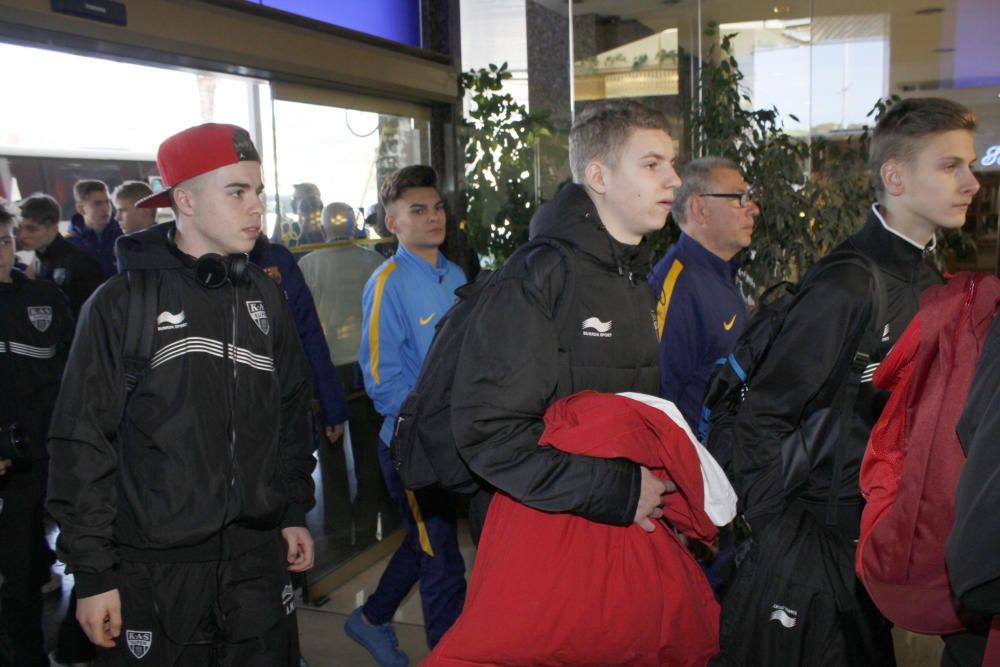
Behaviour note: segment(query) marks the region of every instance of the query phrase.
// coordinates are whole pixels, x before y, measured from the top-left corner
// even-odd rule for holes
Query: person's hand
[[[676,486],[673,482],[662,480],[654,475],[644,466],[640,466],[641,478],[641,484],[639,500],[637,506],[634,521],[647,532],[652,532],[656,529],[652,521],[662,518],[663,514],[662,508],[665,502],[663,497],[665,493],[676,491]]]
[[[314,542],[308,529],[303,527],[290,527],[282,529],[281,533],[288,546],[287,556],[288,568],[289,572],[303,572],[311,569],[314,563]]]
[[[115,648],[115,638],[120,636],[122,622],[121,617],[121,605],[118,588],[103,593],[78,599],[76,617],[82,628],[92,643],[105,648]]]
[[[344,432],[344,424],[343,422],[334,426],[325,426],[324,432],[327,439],[331,445],[336,444],[343,434]]]
[[[13,461],[10,459],[0,459],[0,476],[4,475],[7,471],[12,465]]]

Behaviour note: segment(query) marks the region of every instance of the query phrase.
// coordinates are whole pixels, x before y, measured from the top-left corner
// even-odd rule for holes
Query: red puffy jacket
[[[423,664],[440,667],[510,665],[637,665],[703,666],[718,649],[719,607],[698,564],[668,528],[660,523],[652,534],[635,525],[624,527],[596,523],[575,515],[544,513],[498,492],[489,509],[463,613]],[[664,513],[679,530],[694,539],[711,542],[718,532],[704,512],[704,491],[699,461],[688,435],[662,411],[626,397],[584,391],[555,403],[545,414],[546,429],[539,444],[587,456],[627,458],[676,483],[679,491],[669,495]]]

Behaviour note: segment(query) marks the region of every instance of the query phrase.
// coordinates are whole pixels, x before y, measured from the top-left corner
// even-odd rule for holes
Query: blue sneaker
[[[381,667],[407,667],[409,663],[408,656],[398,649],[398,640],[390,622],[379,626],[370,625],[362,615],[362,608],[358,607],[348,618],[344,627],[346,633],[349,637],[363,646],[372,656]]]

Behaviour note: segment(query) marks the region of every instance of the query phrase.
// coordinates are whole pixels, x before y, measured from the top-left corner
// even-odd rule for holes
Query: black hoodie
[[[471,469],[485,481],[531,507],[550,512],[568,512],[607,524],[628,525],[633,521],[640,490],[640,466],[624,459],[603,459],[571,454],[539,445],[545,410],[559,398],[585,390],[657,394],[659,378],[658,353],[653,300],[644,278],[649,269],[649,254],[644,245],[630,246],[615,241],[602,225],[592,201],[580,186],[569,185],[541,209],[532,222],[533,236],[555,238],[571,248],[567,265],[558,249],[543,245],[506,263],[478,306],[461,349],[452,396],[453,428],[461,453]],[[570,298],[572,341],[568,350],[560,349],[557,312],[564,312],[563,298]],[[559,386],[560,374],[569,370],[569,382]]]
[[[116,588],[118,560],[207,561],[233,557],[272,538],[278,527],[304,526],[304,515],[313,501],[313,461],[308,419],[311,375],[294,328],[292,315],[279,287],[258,268],[250,264],[245,284],[208,288],[199,281],[192,267],[194,262],[167,242],[173,222],[122,237],[117,245],[121,270],[144,270],[157,285],[156,331],[146,372],[130,395],[126,395],[123,362],[124,332],[129,300],[127,275],[119,274],[103,285],[84,306],[49,433],[51,458],[48,509],[61,525],[57,553],[75,576],[79,596],[84,597]]]

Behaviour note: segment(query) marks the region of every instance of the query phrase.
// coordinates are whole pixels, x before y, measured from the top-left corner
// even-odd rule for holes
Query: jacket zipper
[[[238,365],[236,361],[236,353],[238,341],[238,320],[237,316],[238,290],[237,285],[232,285],[231,323],[231,346],[226,346],[232,366],[232,383],[230,391],[229,420],[230,486],[235,488],[236,478],[236,470],[235,466],[236,456],[236,433],[235,424],[237,381]]]

